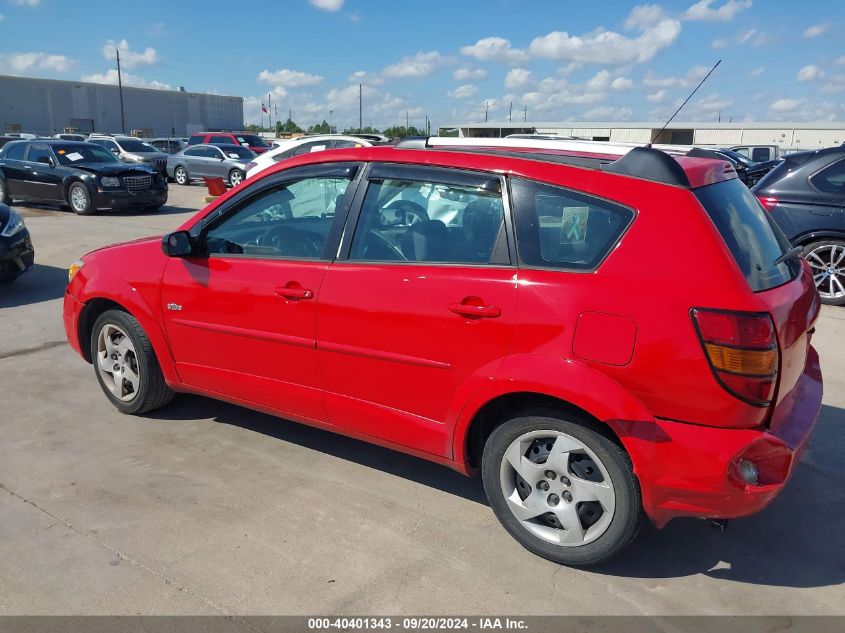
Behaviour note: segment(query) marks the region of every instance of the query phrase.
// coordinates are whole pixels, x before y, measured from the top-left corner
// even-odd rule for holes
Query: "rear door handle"
[[[454,313],[466,317],[479,319],[482,318],[498,318],[501,314],[501,310],[498,306],[476,305],[472,305],[460,303],[453,303],[449,305],[449,310]]]
[[[292,300],[296,300],[311,299],[313,296],[313,291],[299,287],[280,287],[275,289],[275,295]]]

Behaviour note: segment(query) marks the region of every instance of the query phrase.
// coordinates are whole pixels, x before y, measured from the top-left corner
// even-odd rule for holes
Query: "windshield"
[[[792,247],[783,233],[745,185],[736,178],[726,181],[698,188],[694,192],[715,225],[751,288],[755,292],[771,289],[792,280],[800,269],[800,262],[793,257],[779,263],[774,263]]]
[[[155,152],[159,151],[152,146],[144,142],[134,139],[120,139],[118,142],[122,149],[127,152]]]
[[[256,154],[246,147],[238,146],[220,146],[219,149],[221,149],[228,158],[233,158],[250,159],[256,156]]]
[[[68,165],[92,163],[115,163],[120,162],[113,153],[98,145],[93,144],[75,145],[60,145],[54,146],[54,150],[59,163],[63,165]]]
[[[238,141],[242,143],[246,143],[248,146],[261,147],[269,147],[262,137],[256,135],[248,134],[239,134],[235,135]]]
[[[722,153],[730,157],[748,167],[755,165],[756,163],[745,156],[734,151],[730,150],[721,150]]]

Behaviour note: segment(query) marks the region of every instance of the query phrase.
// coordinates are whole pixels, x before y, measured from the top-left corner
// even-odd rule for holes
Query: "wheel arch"
[[[829,240],[836,240],[845,242],[845,231],[838,231],[834,229],[825,229],[827,230],[812,231],[798,236],[792,240],[792,243],[799,246],[806,246],[814,242]]]
[[[62,198],[66,203],[68,200],[69,190],[74,183],[81,183],[87,188],[93,204],[93,197],[95,193],[95,188],[91,179],[85,178],[77,174],[66,176],[62,185]]]
[[[457,467],[464,472],[473,472],[477,469],[486,439],[495,428],[523,410],[541,407],[564,413],[572,413],[589,422],[592,428],[628,449],[626,438],[639,428],[638,422],[654,424],[654,417],[642,402],[620,384],[598,370],[578,362],[536,355],[509,356],[501,366],[498,377],[466,404],[456,424],[452,439],[452,455]]]

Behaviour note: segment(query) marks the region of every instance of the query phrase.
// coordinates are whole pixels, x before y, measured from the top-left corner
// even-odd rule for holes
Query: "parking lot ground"
[[[648,526],[627,553],[610,565],[586,571],[560,567],[529,554],[506,534],[485,503],[481,483],[428,462],[209,399],[181,395],[168,407],[143,417],[121,416],[101,393],[91,369],[66,345],[60,320],[67,264],[97,246],[174,229],[202,204],[203,187],[171,187],[171,206],[151,215],[119,213],[80,218],[67,211],[22,208],[36,247],[36,268],[0,292],[0,614],[490,614],[845,614],[845,310],[824,308],[815,339],[825,372],[825,403],[815,436],[789,487],[772,506],[757,516],[732,522],[723,534],[699,520],[676,520],[660,532]]]

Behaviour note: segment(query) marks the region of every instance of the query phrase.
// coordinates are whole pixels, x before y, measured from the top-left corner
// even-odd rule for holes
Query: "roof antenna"
[[[716,62],[716,63],[704,77],[692,92],[657,133],[645,147],[651,147],[652,145],[677,115],[689,101],[721,63],[721,59]]]

